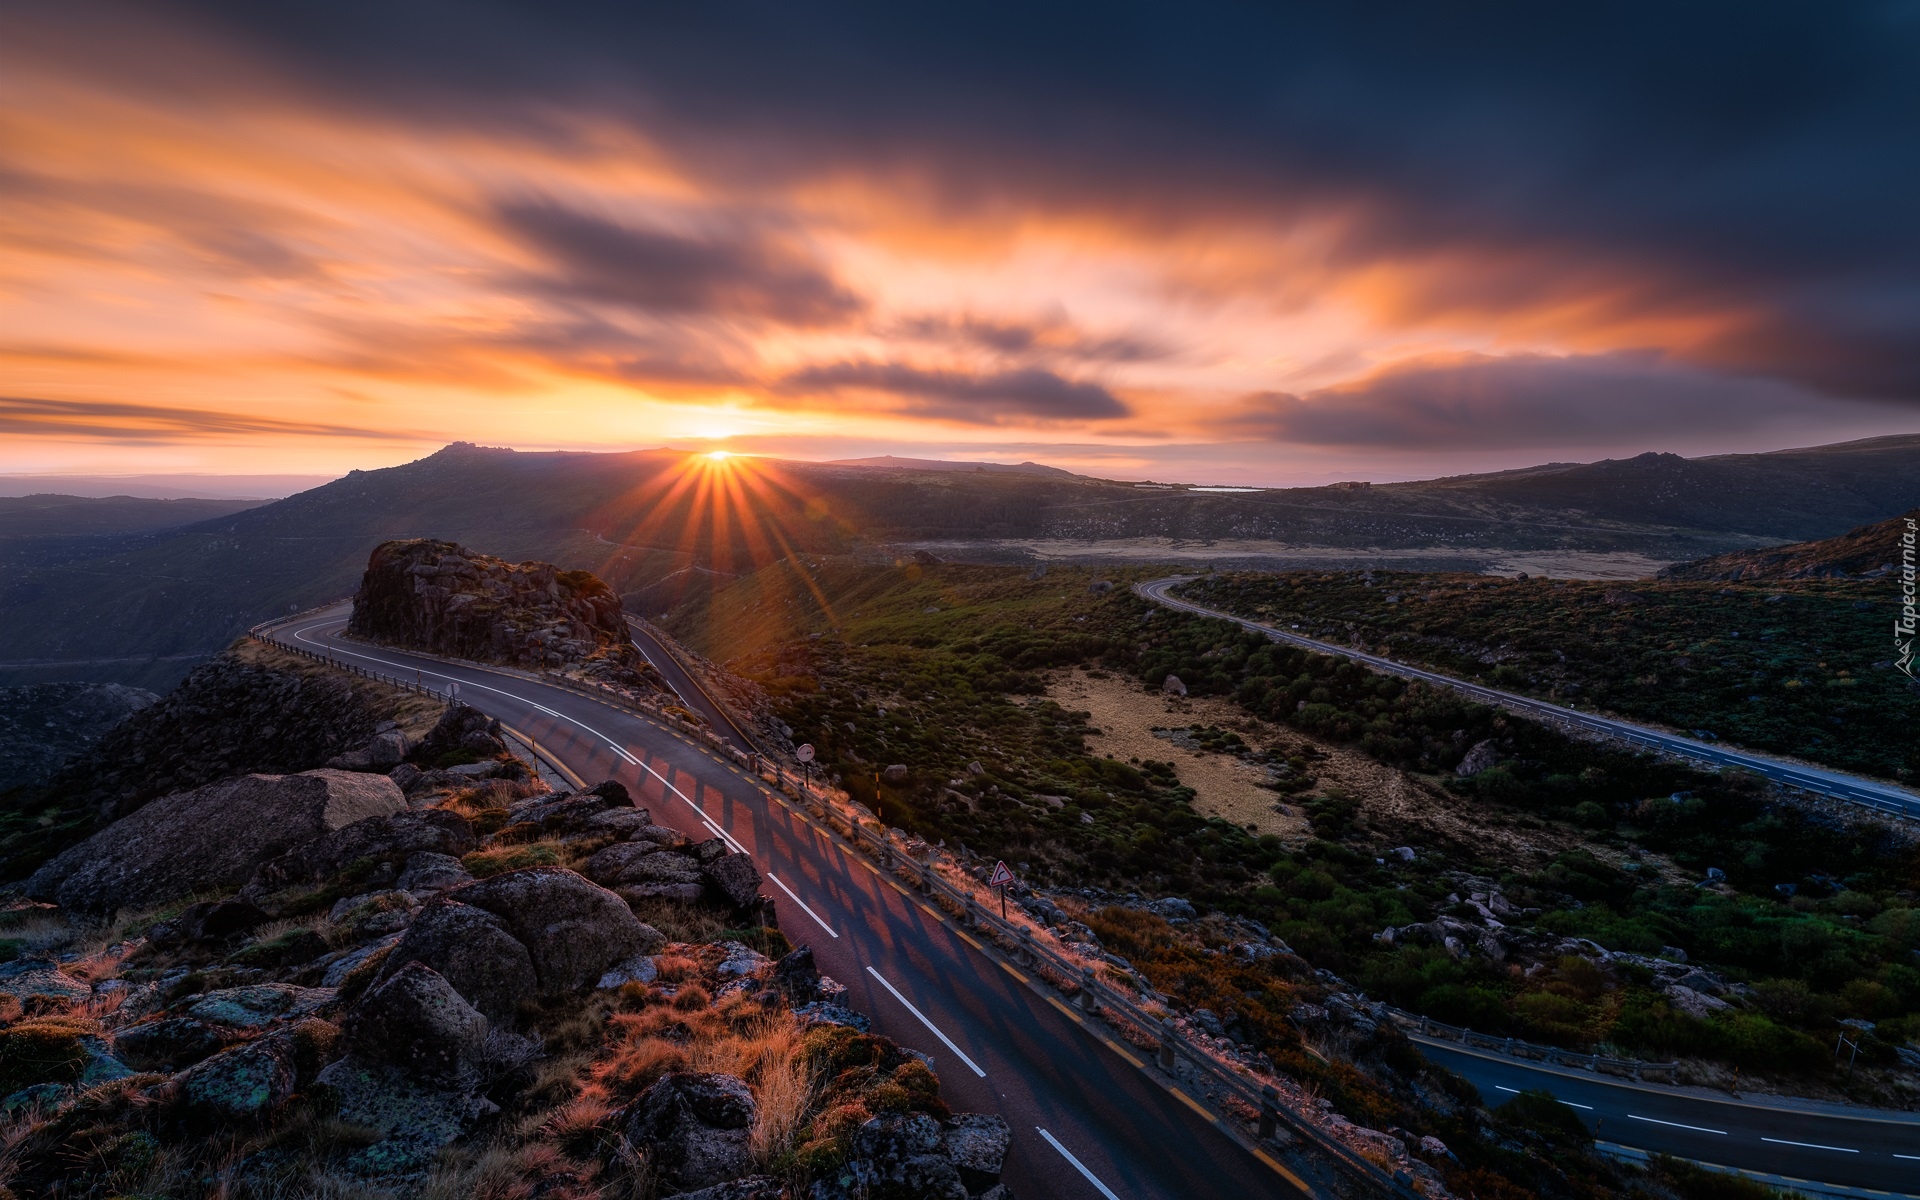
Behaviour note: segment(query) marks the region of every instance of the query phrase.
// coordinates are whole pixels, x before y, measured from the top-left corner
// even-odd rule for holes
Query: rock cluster
[[[89,748],[117,724],[160,699],[155,693],[119,684],[77,683],[49,683],[0,688],[0,791],[20,785],[42,782],[53,775],[66,761]]]
[[[653,686],[654,673],[631,643],[618,596],[592,573],[536,562],[513,564],[445,541],[416,539],[384,542],[374,550],[356,596],[349,632],[362,637],[468,659],[499,662],[531,669],[559,669],[628,686]]]
[[[106,819],[124,815],[150,799],[243,774],[293,774],[325,766],[333,758],[367,745],[380,731],[399,729],[396,694],[383,686],[299,662],[290,657],[251,648],[232,652],[199,667],[161,700],[134,713],[52,780],[50,787],[65,800],[90,807]]]
[[[248,881],[257,867],[292,848],[359,821],[406,811],[406,799],[393,781],[382,776],[322,769],[295,775],[246,775],[156,800],[51,859],[28,880],[27,895],[82,913],[105,916],[123,908],[151,906],[208,889],[237,887]]]

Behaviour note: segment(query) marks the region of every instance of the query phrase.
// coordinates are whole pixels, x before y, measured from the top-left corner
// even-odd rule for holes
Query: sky
[[[0,473],[330,474],[409,461],[453,439],[530,449],[712,448],[816,459],[884,454],[1051,463],[1110,477],[1269,484],[1398,479],[1642,453],[1752,451],[1920,430],[1920,4],[1907,3],[913,5],[414,2],[68,3],[0,9]]]

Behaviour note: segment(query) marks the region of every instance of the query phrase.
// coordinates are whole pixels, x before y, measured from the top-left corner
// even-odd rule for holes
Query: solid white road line
[[[1096,1176],[1076,1157],[1069,1151],[1047,1130],[1036,1126],[1036,1131],[1108,1200],[1119,1200],[1119,1197]]]
[[[1766,1137],[1762,1137],[1761,1140],[1768,1143],[1849,1153],[1860,1153],[1857,1149],[1846,1148]]]
[[[978,1076],[984,1078],[985,1072],[936,1026],[896,988],[872,967],[868,966],[865,970],[878,981],[924,1025],[932,1032]]]
[[[1666,1126],[1723,1136],[1727,1136],[1726,1132],[1703,1127],[1689,1125],[1631,1114],[1627,1114],[1629,1119]]]
[[[582,721],[532,700],[498,687],[456,677],[414,666],[416,671],[488,691],[517,701],[556,718],[573,723],[605,743],[630,764],[637,766],[660,782],[665,789],[677,796],[694,809],[708,829],[723,840],[737,853],[748,853],[743,845],[727,831],[711,819],[700,804],[650,766],[627,751],[619,742]],[[403,670],[410,665],[334,646],[321,646],[332,653],[358,658]],[[304,636],[307,631],[303,629],[294,634],[295,638],[310,645],[322,645]]]
[[[1592,1111],[1592,1106],[1585,1105],[1563,1100],[1557,1097],[1553,1097],[1557,1103],[1585,1110]],[[1521,1090],[1501,1085],[1495,1085],[1495,1089],[1515,1094],[1521,1094]]]
[[[787,885],[769,871],[767,877],[784,891],[810,917],[833,938],[838,939],[839,935]]]
[[[1908,1155],[1895,1153],[1892,1156],[1897,1159],[1916,1161],[1920,1161],[1920,1155]]]

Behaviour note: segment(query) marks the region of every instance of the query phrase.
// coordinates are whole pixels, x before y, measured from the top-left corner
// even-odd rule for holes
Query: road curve
[[[1128,1053],[1094,1032],[945,917],[878,872],[865,858],[718,755],[639,715],[539,680],[338,638],[349,610],[343,605],[278,627],[273,636],[351,664],[442,688],[457,682],[459,698],[533,741],[541,753],[586,782],[617,778],[662,822],[702,839],[719,834],[754,857],[775,899],[781,926],[797,944],[810,944],[823,971],[850,987],[850,1005],[871,1016],[877,1031],[934,1058],[945,1096],[956,1109],[1000,1114],[1014,1131],[1005,1178],[1015,1195],[1080,1200],[1299,1197],[1299,1189],[1226,1136],[1202,1110],[1154,1080]]]
[[[708,694],[656,635],[650,626],[629,616],[627,622],[633,644],[656,669],[685,706],[706,718],[711,729],[736,749],[751,753],[756,751],[756,747],[727,708]]]
[[[1896,1193],[1920,1193],[1920,1113],[1875,1110],[1777,1098],[1721,1094],[1700,1089],[1665,1087],[1536,1063],[1416,1036],[1412,1038],[1429,1058],[1469,1079],[1491,1107],[1527,1090],[1544,1090],[1573,1108],[1599,1139],[1631,1147],[1782,1178]]]
[[[1585,712],[1485,686],[1332,643],[1322,642],[1173,596],[1169,589],[1198,577],[1185,574],[1136,585],[1135,591],[1145,598],[1177,611],[1229,621],[1280,642],[1322,653],[1350,658],[1388,674],[1450,688],[1483,702],[1526,713],[1547,721],[1600,733],[1652,749],[1684,756],[1715,767],[1730,766],[1750,770],[1784,785],[1866,806],[1887,814],[1920,819],[1920,795],[1888,783],[1744,751],[1728,749],[1645,726]]]

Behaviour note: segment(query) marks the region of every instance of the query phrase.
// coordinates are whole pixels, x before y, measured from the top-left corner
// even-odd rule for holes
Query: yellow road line
[[[965,942],[977,951],[985,952],[983,945],[964,932],[956,929],[954,932]]]
[[[926,912],[934,919],[938,922],[944,924],[946,920],[945,915],[923,902],[915,901],[916,905]]]
[[[1072,1010],[1068,1008],[1056,998],[1051,996],[1045,996],[1046,1001],[1076,1023],[1083,1024],[1083,1018]]]
[[[523,742],[539,757],[564,777],[577,789],[583,790],[587,787],[584,780],[527,734],[503,723],[501,728],[512,736]]]
[[[1262,1150],[1254,1149],[1252,1152],[1256,1158],[1286,1179],[1291,1184],[1303,1192],[1311,1194],[1312,1190],[1308,1186],[1301,1178]]]
[[[1128,1051],[1118,1042],[1110,1038],[1102,1038],[1107,1046],[1131,1065],[1137,1069],[1144,1069],[1144,1063]]]
[[[1024,984],[1028,983],[1028,978],[1008,963],[1002,961],[999,964],[1003,969],[1021,983]]]
[[[902,885],[888,876],[885,880],[890,887],[904,897],[911,897],[911,895]]]
[[[1178,1088],[1170,1086],[1167,1089],[1169,1093],[1181,1101],[1210,1123],[1218,1123],[1218,1118]]]

